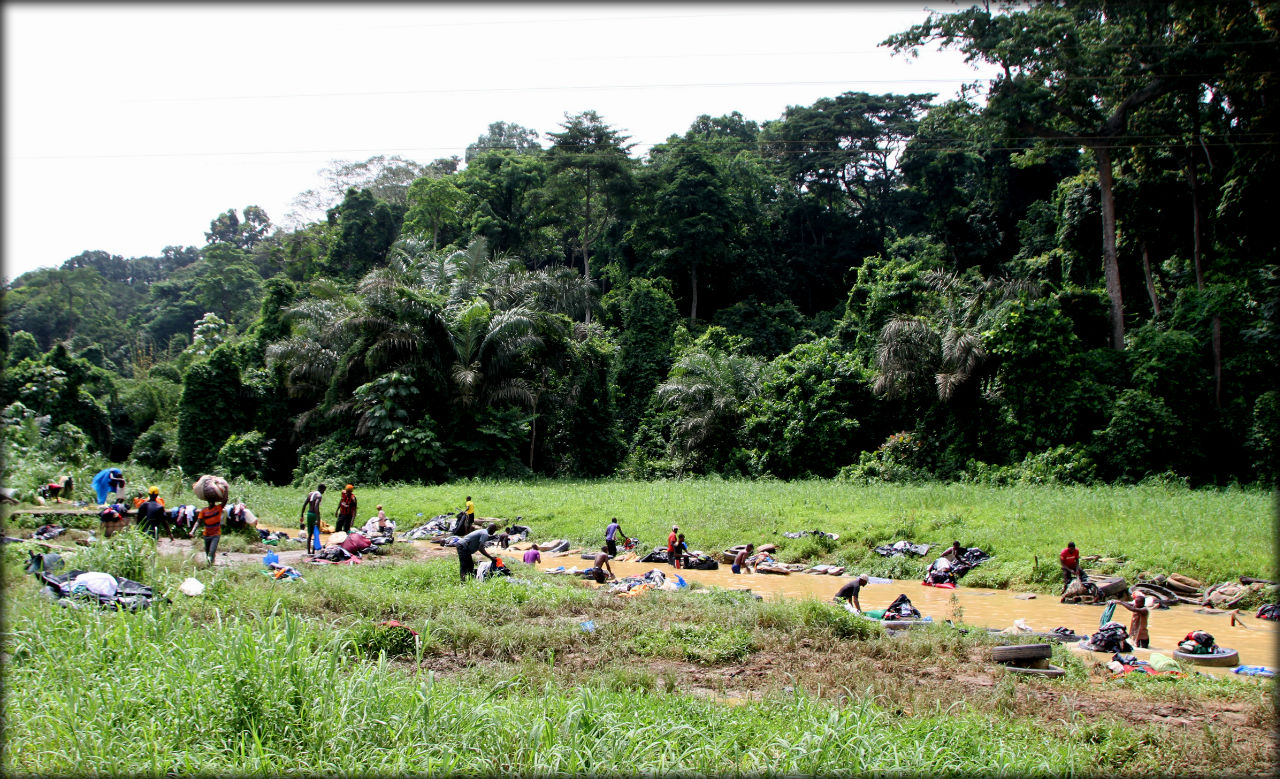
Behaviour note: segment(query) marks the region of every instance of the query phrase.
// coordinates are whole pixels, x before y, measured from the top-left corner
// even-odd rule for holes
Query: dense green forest
[[[1276,379],[1278,267],[1272,220],[1280,210],[1276,73],[1280,4],[1226,0],[1216,3],[1052,2],[1000,13],[979,7],[934,17],[884,42],[904,58],[923,47],[954,47],[1000,73],[945,103],[934,95],[845,93],[788,108],[774,121],[703,115],[640,158],[627,135],[593,111],[570,114],[551,132],[494,121],[464,155],[423,164],[391,155],[332,165],[325,188],[300,194],[298,204],[324,216],[283,227],[254,205],[213,216],[204,247],[168,247],[156,258],[91,251],[11,280],[4,286],[3,399],[6,436],[65,459],[85,448],[110,461],[288,483],[324,478],[364,483],[523,475],[661,477],[703,473],[788,479],[814,476],[877,480],[1110,481],[1175,478],[1194,484],[1274,483],[1280,468]]]

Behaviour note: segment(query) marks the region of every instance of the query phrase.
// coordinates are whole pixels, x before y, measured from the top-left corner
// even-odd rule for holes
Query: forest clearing
[[[935,10],[870,4],[689,9],[559,11],[366,5],[269,16],[256,7],[147,9],[148,42],[102,48],[143,28],[141,16],[4,8],[17,98],[14,169],[28,176],[7,223],[28,248],[0,285],[0,669],[4,776],[91,775],[1277,775],[1280,518],[1280,273],[1272,224],[1280,211],[1277,62],[1280,4],[1250,0],[1135,2],[1036,0]],[[877,79],[923,52],[975,69],[973,77]],[[348,123],[361,133],[331,147],[332,157],[309,185],[279,178]],[[94,225],[162,249],[63,248]],[[779,101],[755,118],[721,99],[733,85]],[[534,76],[606,81],[555,94]],[[201,79],[195,69],[223,60],[233,37],[238,64]],[[232,171],[273,176],[271,201]],[[500,88],[469,83],[488,66],[502,69]],[[159,216],[172,202],[198,203],[180,218]],[[644,78],[674,64],[678,85]]]
[[[169,599],[137,613],[61,608],[39,594],[16,543],[5,545],[7,772],[42,774],[72,771],[279,773],[296,771],[625,773],[674,770],[699,773],[848,771],[1162,773],[1213,772],[1228,760],[1234,773],[1269,773],[1276,766],[1274,682],[1185,666],[1185,677],[1112,676],[1102,655],[1054,643],[1050,663],[1067,671],[1061,679],[1018,678],[990,660],[991,646],[1045,640],[985,631],[1026,615],[1041,632],[1053,621],[1092,630],[1100,607],[1057,605],[1056,575],[1017,582],[1015,560],[1037,541],[997,532],[1029,504],[1076,519],[1107,505],[1128,526],[1168,518],[1170,549],[1188,545],[1192,514],[1231,533],[1190,532],[1203,556],[1183,561],[1187,570],[1214,570],[1244,536],[1266,546],[1274,532],[1267,493],[1242,490],[1214,492],[1158,487],[1001,489],[952,486],[853,489],[828,482],[773,484],[695,480],[668,484],[479,482],[366,490],[404,530],[418,518],[459,508],[461,494],[475,495],[482,518],[523,519],[538,539],[571,538],[574,553],[525,566],[511,550],[513,576],[459,584],[453,550],[423,542],[402,542],[356,566],[304,564],[300,544],[271,547],[247,539],[209,568],[195,540],[153,542],[131,530],[97,543],[134,551],[97,557]],[[882,607],[901,590],[935,621],[923,630],[889,631],[829,603],[843,576],[729,576],[726,571],[681,571],[690,588],[623,599],[576,578],[542,573],[597,545],[614,506],[628,535],[643,537],[663,530],[673,517],[708,549],[773,534],[760,517],[775,516],[779,529],[816,525],[839,533],[839,546],[824,550],[811,538],[778,538],[780,558],[841,561],[911,528],[913,537],[949,539],[953,528],[935,521],[956,512],[995,553],[951,591],[928,591],[907,577],[864,589],[864,608]],[[1274,666],[1274,622],[1229,626],[1225,615],[1192,615],[1190,605],[1152,613],[1153,649],[1169,650],[1168,620],[1196,621],[1226,645],[1241,641],[1243,662]],[[1135,534],[1106,535],[1118,519],[1101,517],[1073,535],[1082,548],[1106,550],[1115,569],[1154,568],[1163,552]],[[237,483],[265,527],[295,528],[300,491]],[[276,550],[303,573],[298,581],[268,577],[261,555]],[[1018,589],[990,590],[977,586],[987,566]],[[189,576],[205,583],[201,597],[185,597],[176,587]],[[812,589],[810,594],[770,595],[772,581]],[[618,576],[649,569],[669,566],[618,562]],[[1041,558],[1051,560],[1062,539],[1046,534]],[[382,624],[390,619],[417,631],[416,639]],[[1014,594],[1037,591],[1037,601],[1015,601]],[[73,546],[85,528],[57,540]],[[705,512],[709,498],[730,512]],[[155,752],[127,748],[143,738]],[[6,527],[38,521],[19,514]]]

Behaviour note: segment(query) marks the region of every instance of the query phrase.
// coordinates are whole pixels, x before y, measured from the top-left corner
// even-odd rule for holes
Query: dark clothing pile
[[[98,588],[92,589],[81,584],[80,577],[96,572],[73,570],[68,573],[59,575],[40,570],[34,574],[45,586],[46,593],[72,607],[77,607],[83,603],[95,603],[103,607],[127,610],[132,612],[149,607],[154,597],[152,588],[128,579],[111,577],[100,573],[99,578],[108,583],[107,589]]]
[[[1179,651],[1189,654],[1213,654],[1218,651],[1214,637],[1205,631],[1197,630],[1187,634],[1183,641],[1178,644]]]
[[[1274,621],[1280,621],[1280,604],[1265,604],[1256,611],[1256,618]]]
[[[345,562],[354,557],[358,559],[360,555],[355,555],[340,546],[328,546],[318,553],[312,558],[311,562],[322,563],[326,562],[339,563]]]
[[[43,541],[52,540],[65,532],[65,529],[60,526],[46,524],[37,529],[33,535],[33,539]]]
[[[639,560],[639,562],[654,563],[670,563],[665,546],[660,548],[656,548]]]
[[[834,540],[837,537],[833,534],[827,533],[823,531],[814,529],[814,530],[790,532],[784,533],[784,537],[789,538],[802,538],[810,535],[829,538]]]
[[[876,547],[874,551],[884,557],[907,556],[924,556],[932,546],[928,544],[916,544],[903,540],[890,545],[884,545]]]
[[[1090,636],[1081,646],[1088,650],[1098,652],[1133,652],[1133,647],[1128,641],[1129,636],[1127,630],[1121,623],[1112,621],[1102,626],[1098,632]]]
[[[956,565],[943,571],[931,566],[925,574],[924,582],[935,585],[942,584],[954,584],[957,582]]]
[[[886,620],[913,619],[921,619],[922,615],[912,604],[905,594],[900,594],[886,609],[881,619]]]
[[[430,538],[448,532],[455,522],[455,514],[442,514],[434,517],[424,524],[410,530],[401,535],[401,541],[409,541]]]
[[[291,539],[289,535],[286,531],[268,531],[260,529],[258,531],[260,539],[266,544],[276,546],[279,542]]]
[[[686,557],[683,564],[684,568],[698,570],[716,570],[719,566],[718,562],[702,552],[694,552]]]

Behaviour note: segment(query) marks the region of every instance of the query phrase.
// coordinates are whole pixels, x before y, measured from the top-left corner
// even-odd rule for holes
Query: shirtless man
[[[1132,613],[1129,634],[1136,648],[1149,648],[1149,635],[1148,628],[1149,610],[1147,606],[1145,597],[1141,594],[1135,592],[1132,604],[1113,599],[1107,602],[1122,606]]]
[[[748,543],[745,548],[738,552],[732,564],[731,568],[732,574],[739,574],[743,569],[748,567],[748,560],[752,555],[754,548],[753,544]]]
[[[600,552],[594,557],[593,567],[584,573],[584,576],[588,576],[595,579],[598,583],[603,583],[606,579],[606,571],[608,579],[617,579],[609,563],[610,555],[609,557],[608,545],[601,547]]]

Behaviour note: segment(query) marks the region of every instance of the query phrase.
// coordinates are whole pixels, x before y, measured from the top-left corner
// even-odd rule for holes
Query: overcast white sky
[[[377,154],[396,154],[422,162],[458,154],[494,121],[514,122],[543,133],[557,130],[566,113],[594,110],[638,144],[635,153],[686,129],[699,114],[718,116],[735,110],[758,122],[779,118],[788,105],[803,105],[847,91],[939,93],[939,100],[954,96],[962,83],[991,75],[968,67],[955,52],[922,52],[918,60],[894,56],[878,42],[925,18],[923,1],[870,4],[552,4],[224,5],[4,4],[4,257],[6,278],[95,249],[129,257],[158,254],[165,245],[202,245],[211,218],[229,208],[259,205],[278,222],[298,193],[321,183],[316,173],[332,159],[362,160]],[[950,2],[934,0],[933,9],[955,10]]]

